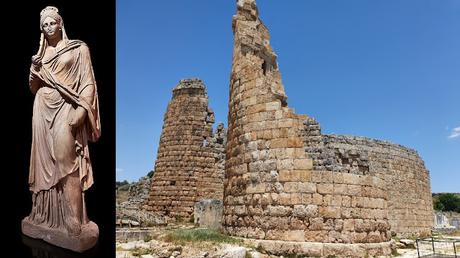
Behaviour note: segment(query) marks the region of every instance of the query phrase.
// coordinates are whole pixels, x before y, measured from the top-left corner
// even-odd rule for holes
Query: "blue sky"
[[[394,142],[417,150],[431,173],[432,192],[460,192],[460,0],[408,0],[368,1],[316,0],[258,1],[258,6],[261,17],[271,32],[271,44],[278,56],[278,61],[288,99],[288,104],[298,112],[313,117],[321,123],[323,133],[331,133],[364,136]],[[210,106],[215,112],[217,121],[226,122],[228,109],[228,87],[232,54],[233,39],[230,21],[236,10],[236,0],[174,0],[162,1],[140,0],[117,0],[117,35],[116,138],[117,180],[135,181],[153,169],[162,126],[163,116],[171,96],[171,91],[181,78],[200,77],[207,86]]]

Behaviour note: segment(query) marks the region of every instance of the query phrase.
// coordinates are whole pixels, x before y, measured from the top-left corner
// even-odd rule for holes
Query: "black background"
[[[115,29],[115,1],[13,1],[2,7],[4,23],[2,27],[2,76],[0,117],[2,130],[0,134],[1,144],[2,172],[0,176],[1,201],[0,212],[2,216],[1,222],[2,248],[13,254],[11,257],[115,257]],[[63,19],[68,38],[83,40],[89,47],[98,89],[101,121],[101,137],[98,142],[89,144],[90,156],[93,164],[94,184],[86,193],[86,202],[89,219],[98,224],[100,233],[99,242],[95,248],[81,255],[48,245],[42,241],[25,238],[21,232],[21,220],[30,213],[31,205],[31,194],[28,189],[28,177],[32,127],[31,125],[34,96],[28,89],[28,79],[31,56],[37,53],[40,36],[40,10],[49,5],[56,6]]]

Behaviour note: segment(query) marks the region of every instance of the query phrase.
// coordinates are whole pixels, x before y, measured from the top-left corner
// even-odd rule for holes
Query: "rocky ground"
[[[433,246],[432,242],[428,240],[426,241],[421,241],[418,243],[419,247],[419,251],[417,251],[415,241],[411,240],[405,243],[408,245],[406,247],[397,249],[398,255],[397,257],[405,258],[418,257],[420,253],[420,257],[433,254]],[[436,241],[434,243],[435,250],[436,254],[449,255],[444,257],[454,257],[455,252],[452,239],[457,240],[456,247],[457,257],[460,256],[460,237],[455,232],[453,235],[449,235],[439,236],[440,238]]]
[[[117,232],[116,257],[123,258],[139,257],[146,258],[239,258],[246,258],[250,257],[257,258],[273,258],[279,256],[272,256],[263,254],[257,251],[254,246],[245,243],[241,240],[224,236],[217,232],[206,229],[200,229],[191,224],[175,224],[161,227],[141,228],[119,228]]]
[[[116,257],[123,258],[139,257],[144,258],[278,258],[283,256],[266,255],[263,250],[257,247],[252,243],[239,239],[229,237],[208,229],[201,229],[190,223],[170,223],[162,217],[154,216],[141,208],[148,197],[150,181],[150,177],[143,177],[139,181],[117,190],[117,228]],[[400,240],[393,240],[393,244],[396,249],[395,256],[403,258],[418,257],[415,241],[410,239],[402,239]],[[452,242],[435,242],[436,253],[449,254],[453,256],[454,252]],[[419,242],[420,250],[420,255],[432,254],[432,242]],[[460,231],[452,234],[439,237],[450,237],[460,241]],[[460,252],[460,242],[456,245],[458,254]],[[298,257],[290,255],[285,257]]]
[[[283,256],[277,256],[264,254],[264,251],[246,241],[221,235],[218,232],[205,229],[200,229],[189,223],[180,223],[178,224],[170,224],[166,226],[160,226],[145,228],[118,228],[117,231],[116,257],[123,258],[141,257],[142,258],[251,258],[279,258]],[[402,239],[394,242],[397,252],[394,253],[395,257],[407,258],[412,257],[417,257],[417,250],[415,247],[415,241],[410,239]],[[435,242],[436,253],[454,254],[453,246],[451,242]],[[432,253],[432,246],[431,242],[420,242],[420,256]],[[460,241],[460,236],[449,236]],[[457,243],[457,249],[460,249],[460,243]],[[286,257],[297,257],[292,255]]]

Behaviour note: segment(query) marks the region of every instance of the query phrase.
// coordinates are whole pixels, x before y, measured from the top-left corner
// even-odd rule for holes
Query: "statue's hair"
[[[53,6],[46,6],[40,13],[40,28],[47,17],[50,17],[54,19],[59,23],[61,27],[63,26],[63,22],[62,18],[58,12],[59,11],[58,8],[57,8]]]

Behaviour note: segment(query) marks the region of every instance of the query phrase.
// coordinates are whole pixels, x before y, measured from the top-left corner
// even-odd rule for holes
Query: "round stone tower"
[[[218,171],[216,163],[216,151],[210,144],[212,137],[212,125],[214,121],[214,113],[208,106],[208,99],[205,86],[201,80],[196,79],[181,80],[173,90],[173,96],[167,108],[164,118],[164,122],[160,140],[150,196],[146,209],[155,213],[172,218],[189,218],[193,213],[194,203],[202,199],[222,199],[223,191],[223,171]]]

